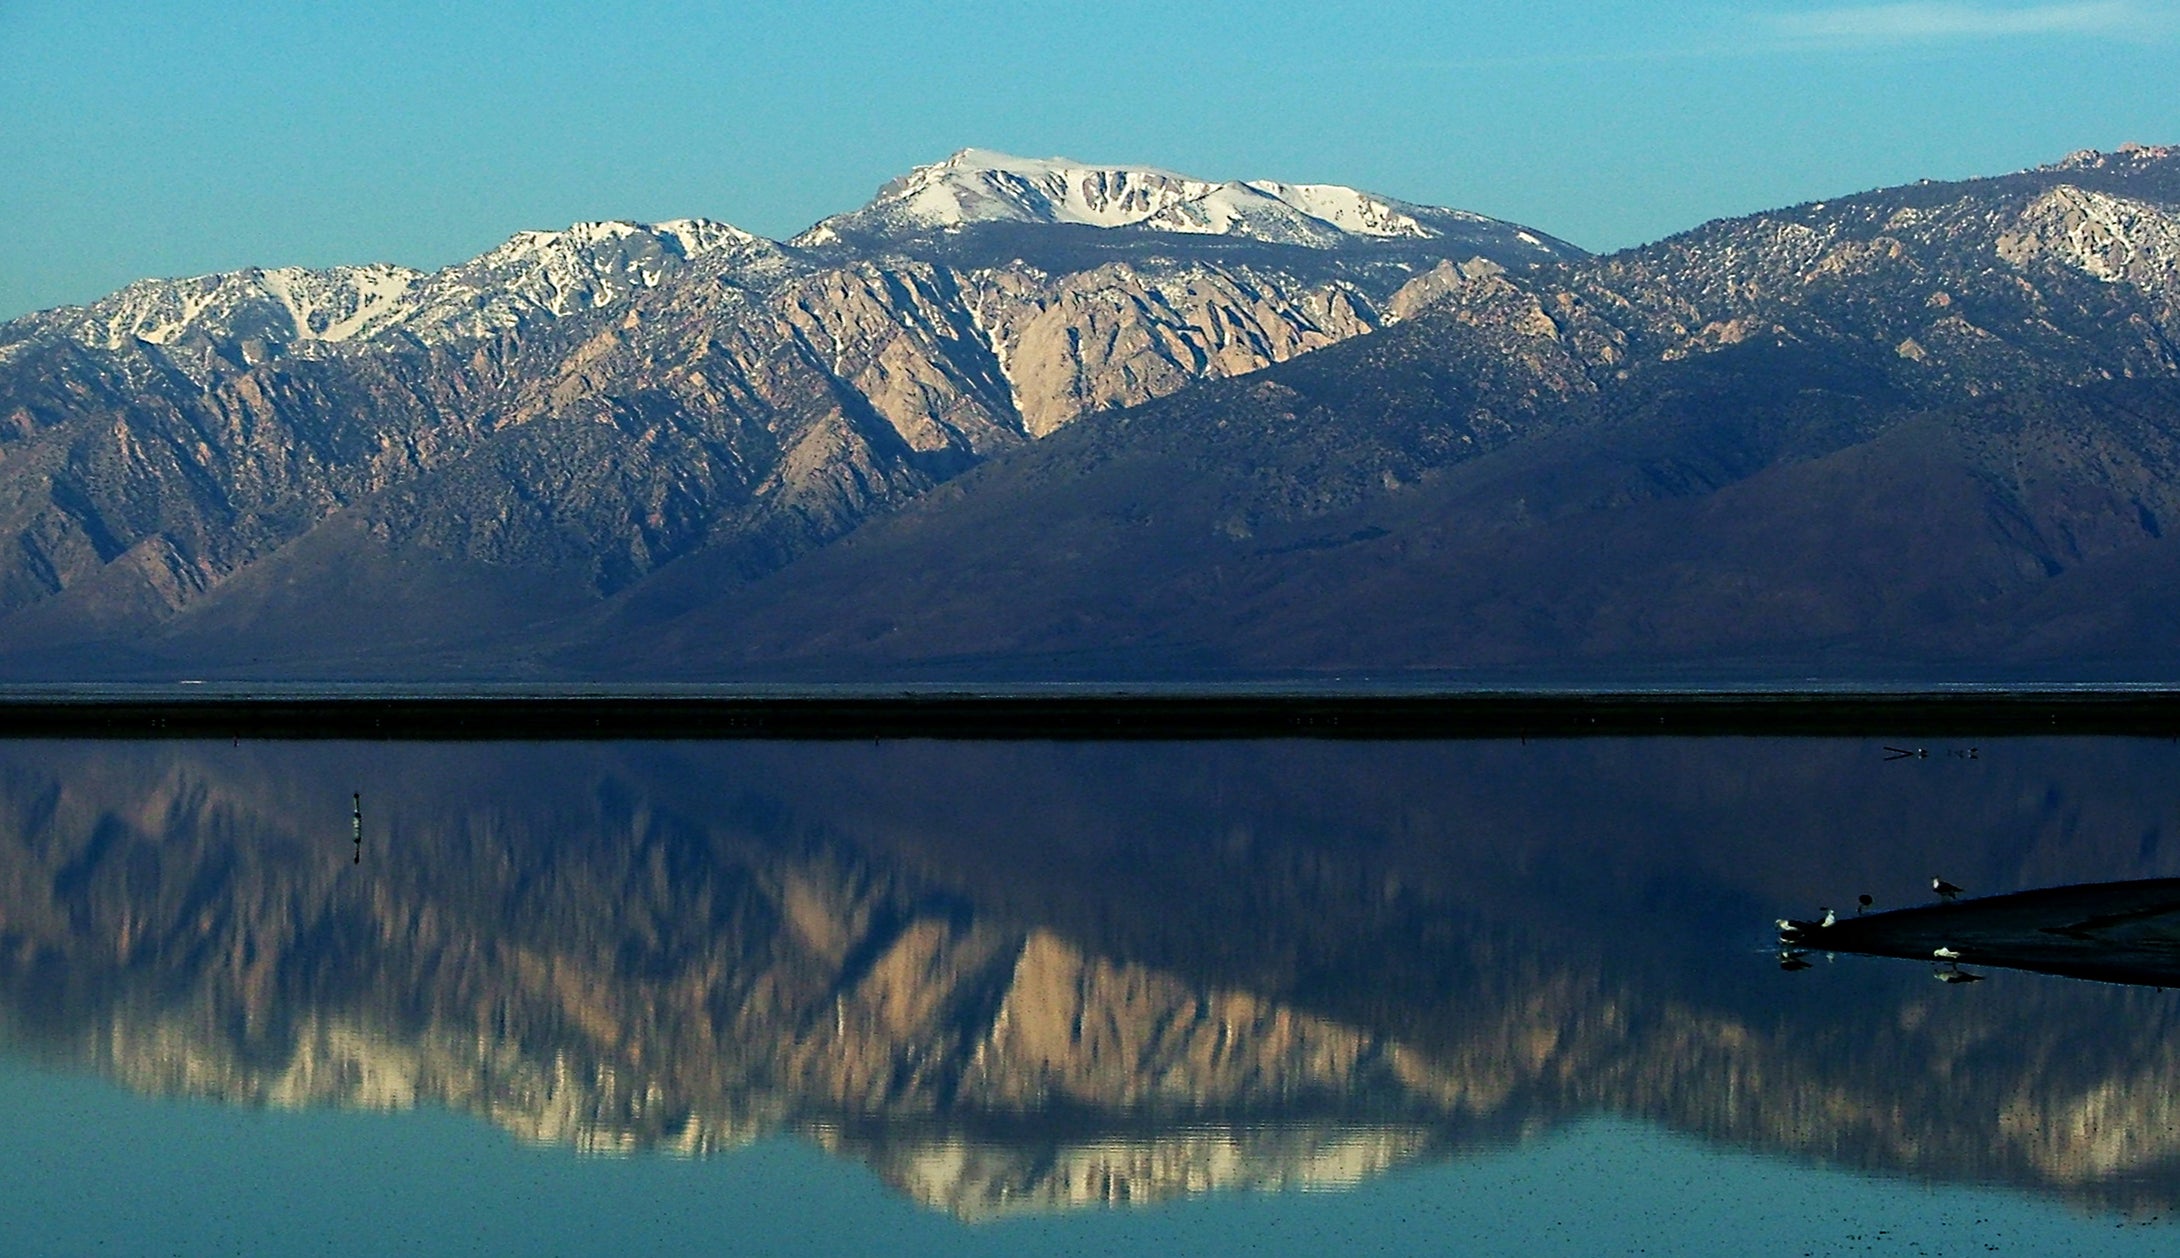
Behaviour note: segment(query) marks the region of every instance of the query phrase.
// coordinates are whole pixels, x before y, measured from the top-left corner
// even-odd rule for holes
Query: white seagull
[[[1776,923],[1782,937],[1789,937],[1812,931],[1832,927],[1837,921],[1836,913],[1831,908],[1821,908],[1822,920],[1776,919]]]

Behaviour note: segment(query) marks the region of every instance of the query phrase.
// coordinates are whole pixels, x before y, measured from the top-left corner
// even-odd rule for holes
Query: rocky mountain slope
[[[263,270],[134,285],[87,307],[44,312],[0,326],[0,531],[14,542],[0,558],[0,638],[16,648],[89,637],[138,638],[271,557],[376,547],[380,586],[405,569],[429,573],[414,598],[428,633],[459,638],[522,619],[542,587],[555,613],[597,602],[672,560],[703,549],[740,576],[762,573],[1002,449],[1032,441],[1089,412],[1145,401],[1204,378],[1243,373],[1397,321],[1417,306],[1439,262],[1520,266],[1575,253],[1566,245],[1482,217],[1408,207],[1345,189],[1309,188],[1270,197],[1293,230],[1267,235],[1257,216],[1130,223],[1114,230],[1048,214],[1031,242],[1009,236],[1031,213],[948,222],[944,240],[920,240],[923,219],[891,219],[892,193],[861,213],[852,247],[833,236],[784,246],[715,222],[599,223],[518,235],[480,258],[431,274],[390,266]],[[1126,184],[1141,171],[1033,163],[1061,181]],[[927,192],[961,176],[966,155],[906,177]],[[1177,214],[1197,199],[1166,197]]]
[[[1446,274],[1437,303],[1399,328],[1242,379],[1208,385],[1089,423],[992,463],[740,597],[631,634],[585,660],[593,667],[650,671],[825,670],[855,674],[1148,675],[1385,670],[1741,670],[1772,675],[2159,673],[2180,659],[2165,616],[2180,591],[2170,526],[2180,502],[2179,150],[2130,149],[1967,185],[1921,184],[1709,225],[1641,250],[1527,273]]]

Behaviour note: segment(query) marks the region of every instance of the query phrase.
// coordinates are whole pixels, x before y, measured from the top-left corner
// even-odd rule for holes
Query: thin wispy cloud
[[[2162,0],[2066,0],[2056,3],[2007,3],[1990,0],[1900,0],[1890,3],[1801,7],[1797,12],[1719,13],[1713,22],[1685,21],[1669,31],[1655,31],[1657,42],[1626,42],[1607,47],[1565,48],[1522,54],[1412,59],[1373,64],[1435,70],[1494,71],[1805,55],[1813,52],[1942,47],[2006,41],[2098,37],[2164,46],[2180,40],[2180,4]]]
[[[2138,5],[2127,0],[2084,0],[2080,2],[2012,5],[1924,0],[1897,3],[1862,5],[1769,15],[1763,20],[1774,35],[1796,42],[1847,45],[1893,44],[2048,36],[2144,33],[2154,24]]]

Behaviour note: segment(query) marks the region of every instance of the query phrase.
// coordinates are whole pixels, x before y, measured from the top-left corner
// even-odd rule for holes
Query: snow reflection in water
[[[2170,876],[2174,745],[2146,740],[1984,740],[1980,756],[1891,763],[1874,740],[1653,739],[1514,744],[1314,744],[8,745],[1,748],[0,1024],[24,1050],[97,1069],[140,1091],[278,1106],[449,1107],[554,1147],[709,1154],[785,1131],[864,1164],[908,1198],[965,1219],[1177,1198],[1229,1188],[1348,1187],[1398,1167],[1518,1147],[1604,1114],[1822,1165],[2018,1188],[2103,1209],[2161,1212],[2175,1200],[2180,1068],[2172,1002],[2160,995],[2012,975],[1962,991],[1868,962],[1780,975],[1764,939],[1770,919],[1865,892],[1906,904],[1935,867],[1983,891],[2098,878]],[[349,792],[362,788],[377,835],[361,867],[349,860]]]

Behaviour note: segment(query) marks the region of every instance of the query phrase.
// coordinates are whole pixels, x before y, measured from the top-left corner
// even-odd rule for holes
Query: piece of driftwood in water
[[[1932,960],[1954,960],[1938,955],[1941,948],[1957,954],[1957,964],[2001,967],[2116,983],[2180,987],[2180,877],[2064,886],[1852,917],[1798,934],[1791,942],[1799,949]]]

